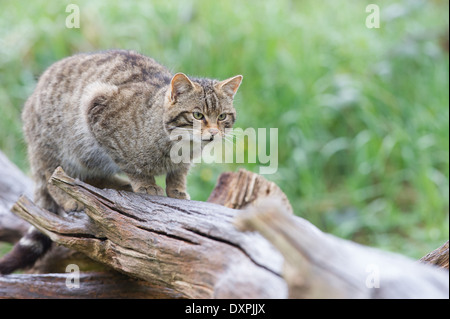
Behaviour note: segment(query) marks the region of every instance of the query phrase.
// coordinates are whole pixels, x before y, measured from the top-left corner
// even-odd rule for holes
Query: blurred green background
[[[407,0],[361,1],[348,0],[182,1],[47,1],[23,1],[1,0],[0,8],[0,149],[25,172],[28,168],[20,120],[21,107],[34,88],[39,75],[53,62],[77,52],[115,48],[132,49],[154,58],[174,71],[192,75],[222,79],[238,74],[245,76],[235,102],[238,115],[236,128],[279,128],[279,168],[276,174],[265,176],[278,184],[287,195],[297,214],[307,219],[324,231],[361,243],[418,258],[442,244],[449,236],[449,112],[448,1]],[[193,199],[206,200],[221,172],[241,167],[258,172],[257,164],[200,164],[190,172],[188,189]],[[66,29],[66,6],[70,3],[78,4],[80,11],[80,28]],[[378,29],[366,27],[366,6],[371,3],[379,4],[381,21]]]

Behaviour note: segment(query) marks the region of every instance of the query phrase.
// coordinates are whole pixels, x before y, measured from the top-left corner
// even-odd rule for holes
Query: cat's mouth
[[[208,141],[213,141],[213,140],[218,138],[216,136],[215,138],[212,134],[210,137],[206,137],[208,136],[204,137],[202,136],[201,140],[205,142],[205,141],[210,142]]]
[[[207,144],[211,142],[216,142],[222,140],[222,134],[218,133],[214,134],[210,134],[209,132],[204,132],[203,133],[187,130],[181,130],[179,128],[173,129],[170,134],[170,140],[179,142],[184,141],[199,142],[203,145]]]
[[[202,142],[207,142],[216,141],[222,139],[222,138],[219,134],[215,135],[209,134],[203,134],[201,137]]]

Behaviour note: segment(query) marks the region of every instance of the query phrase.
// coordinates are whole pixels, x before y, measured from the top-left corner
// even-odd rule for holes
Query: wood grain
[[[71,178],[59,169],[52,175],[51,182],[85,205],[85,215],[79,214],[62,217],[43,210],[38,207],[26,197],[21,197],[12,209],[16,214],[34,225],[48,236],[55,242],[83,253],[95,260],[105,264],[120,272],[167,288],[187,298],[282,298],[287,296],[286,284],[281,276],[282,257],[265,238],[255,233],[242,233],[234,227],[233,220],[239,211],[210,203],[174,199],[106,189],[102,190]]]

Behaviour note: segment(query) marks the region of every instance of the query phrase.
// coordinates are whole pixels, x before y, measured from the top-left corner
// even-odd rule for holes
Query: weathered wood
[[[403,256],[367,247],[323,233],[307,221],[283,211],[282,206],[278,201],[270,200],[265,200],[245,214],[240,215],[235,222],[241,230],[256,230],[273,243],[285,258],[284,277],[289,286],[289,297],[294,298],[449,298],[449,275],[448,271],[414,261]]]
[[[31,225],[11,212],[11,208],[21,195],[26,195],[28,198],[32,198],[33,188],[33,181],[24,174],[0,151],[0,241],[4,242],[15,243],[26,233]],[[74,263],[82,265],[84,271],[90,271],[107,270],[104,266],[90,259],[83,254],[73,250],[70,250],[64,247],[54,245],[48,253],[31,268],[26,270],[26,272],[35,274],[39,273],[60,272],[64,272],[67,263]]]
[[[0,150],[0,241],[13,243],[19,240],[26,232],[30,226],[28,223],[11,213],[10,209],[19,197],[20,195],[25,194],[31,198],[33,186],[32,181],[21,172],[14,164],[10,162],[4,154]]]
[[[154,298],[180,298],[179,293],[163,287],[141,280],[134,279],[123,275],[100,263],[94,261],[81,253],[62,246],[54,245],[50,251],[30,269],[26,270],[27,274],[17,274],[5,276],[0,276],[0,299],[9,298]],[[28,197],[32,196],[33,182],[24,174],[0,151],[0,241],[13,243],[20,239],[30,226],[26,221],[11,213],[10,209],[20,196],[24,194]],[[76,264],[80,269],[80,289],[70,289],[65,285],[66,279],[70,279],[71,274],[65,274],[66,267],[70,264]],[[82,219],[82,214],[78,214]]]
[[[438,266],[448,270],[449,268],[449,241],[443,244],[443,245],[420,259],[421,262]]]
[[[286,284],[281,276],[282,257],[263,237],[255,233],[242,233],[233,226],[232,221],[239,211],[214,204],[145,195],[113,190],[101,190],[69,177],[61,170],[57,170],[51,178],[52,183],[84,204],[86,215],[82,214],[61,217],[41,209],[24,196],[13,207],[14,212],[35,226],[56,242],[84,253],[90,257],[132,277],[136,277],[169,289],[184,297],[193,298],[283,298],[287,296]]]
[[[36,207],[29,199],[32,187],[8,187],[9,182],[14,184],[14,178],[2,179],[2,174],[9,173],[0,164],[0,189],[27,189],[14,207],[14,211],[36,226],[58,243],[79,251],[75,252],[64,247],[55,247],[56,259],[49,254],[34,267],[33,271],[63,271],[68,263],[80,266],[80,289],[69,289],[65,283],[72,274],[20,275],[0,276],[0,298],[171,298],[204,297],[259,298],[263,297],[322,298],[448,298],[448,272],[416,262],[401,256],[366,247],[325,234],[305,220],[292,215],[292,209],[286,197],[276,185],[253,173],[243,170],[236,173],[223,173],[209,200],[227,207],[249,209],[246,213],[212,204],[136,194],[122,191],[102,190],[70,178],[59,170],[53,177],[51,182],[87,206],[85,213],[74,213],[60,217]],[[448,268],[448,243],[425,257],[421,261],[441,265],[446,256]],[[9,215],[26,229],[29,225],[9,213],[8,209],[18,196],[17,192],[11,194],[0,208],[0,216]],[[86,255],[100,262],[102,272],[86,272],[85,262],[92,262]],[[234,219],[240,228],[259,231],[268,241],[256,232],[241,233],[234,226]],[[15,228],[0,222],[0,231]],[[16,235],[10,240],[16,240],[24,232],[15,230]],[[128,277],[109,270],[109,265]]]
[[[181,295],[164,287],[160,286],[144,281],[134,279],[118,273],[92,272],[81,272],[75,280],[74,273],[54,274],[12,275],[4,276],[0,276],[0,299],[37,299],[48,298],[52,299],[71,298],[97,299],[106,298],[106,299],[117,298],[123,299],[130,298],[181,298]],[[76,285],[76,279],[79,280],[79,285]]]
[[[218,204],[235,209],[245,209],[249,207],[257,205],[259,201],[263,200],[266,198],[277,198],[286,211],[293,214],[293,210],[286,195],[282,191],[276,184],[267,180],[263,177],[257,174],[241,168],[238,172],[225,172],[220,175],[217,183],[208,200],[210,202]]]

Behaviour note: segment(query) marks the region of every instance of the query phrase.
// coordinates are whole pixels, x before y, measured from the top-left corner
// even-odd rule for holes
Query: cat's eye
[[[226,113],[223,113],[218,116],[218,120],[222,121],[226,119],[227,115]]]
[[[198,120],[202,120],[204,117],[204,115],[202,113],[198,112],[193,112],[193,117]]]

